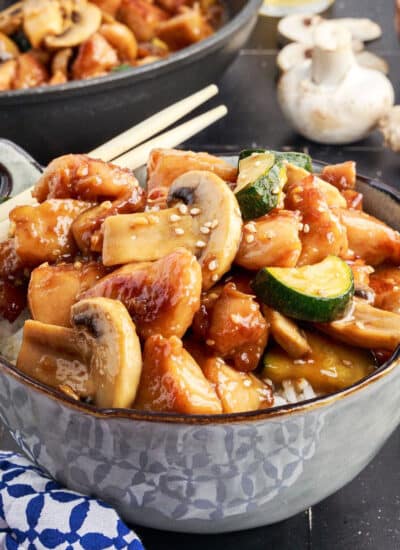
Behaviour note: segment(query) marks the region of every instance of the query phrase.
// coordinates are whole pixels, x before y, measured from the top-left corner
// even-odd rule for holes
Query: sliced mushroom
[[[120,61],[133,61],[137,58],[138,50],[138,45],[135,37],[132,31],[125,25],[117,22],[107,23],[101,25],[99,32],[117,52]]]
[[[121,408],[129,407],[135,398],[140,378],[142,363],[140,343],[133,323],[125,307],[118,301],[105,298],[95,298],[80,301],[71,308],[71,321],[73,328],[68,328],[31,321],[25,323],[23,341],[16,366],[25,373],[42,382],[57,388],[62,385],[68,385],[79,397],[91,397],[98,406],[104,408],[114,407]]]
[[[202,268],[203,284],[203,289],[207,289],[214,285],[231,266],[238,250],[240,244],[242,227],[242,219],[238,204],[234,195],[224,181],[216,175],[210,172],[196,171],[190,171],[177,178],[171,186],[167,201],[170,205],[180,200],[186,204],[194,216],[195,223],[200,240],[206,244],[203,249],[200,246],[199,259]]]
[[[23,30],[33,48],[39,48],[46,37],[54,35],[58,35],[62,33],[64,29],[64,22],[60,4],[51,0],[24,0],[23,5]]]
[[[193,217],[189,214],[182,214],[178,206],[168,209],[159,211],[117,215],[106,218],[104,225],[104,234],[102,255],[104,265],[109,266],[141,261],[152,261],[162,258],[182,246],[194,253],[196,249],[196,237],[193,226]]]
[[[10,59],[19,56],[19,51],[18,46],[4,33],[0,32],[0,63]]]
[[[68,77],[69,69],[69,63],[72,57],[73,53],[72,48],[65,48],[60,50],[55,53],[51,62],[51,70],[53,76],[60,73],[66,77]]]
[[[336,339],[351,345],[369,349],[380,349],[394,351],[400,343],[400,315],[392,312],[376,308],[372,306],[363,300],[355,299],[353,309],[346,318],[327,324],[321,324],[317,327]]]
[[[311,352],[311,348],[307,341],[305,333],[301,332],[297,324],[292,320],[284,316],[278,312],[266,306],[263,306],[263,312],[270,327],[271,333],[276,341],[288,354],[292,358],[298,359]]]
[[[95,5],[91,3],[82,4],[82,3],[73,15],[73,24],[60,34],[53,36],[49,35],[44,39],[45,46],[51,49],[59,49],[77,46],[86,40],[98,30],[101,24],[102,15],[100,9]]]

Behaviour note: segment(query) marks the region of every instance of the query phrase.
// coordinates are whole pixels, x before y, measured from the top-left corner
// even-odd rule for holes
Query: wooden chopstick
[[[171,130],[164,133],[117,158],[112,162],[122,167],[127,167],[133,170],[145,164],[148,156],[151,150],[158,147],[175,147],[215,122],[227,114],[227,109],[225,105],[221,105]],[[8,216],[11,210],[17,206],[37,204],[31,194],[33,186],[0,205],[0,243],[8,237],[9,223]]]
[[[182,124],[171,130],[164,133],[126,153],[113,160],[113,164],[123,167],[129,168],[133,170],[145,164],[151,151],[156,148],[170,147],[171,148],[176,146],[190,138],[226,115],[228,111],[225,105],[221,105]]]
[[[191,137],[216,121],[227,113],[226,106],[220,106],[205,113],[171,130],[166,132],[130,151],[136,145],[141,143],[149,137],[153,136],[163,129],[169,126],[199,106],[218,93],[218,88],[214,85],[210,85],[163,110],[108,141],[103,145],[89,152],[89,156],[100,159],[106,162],[113,160],[114,164],[135,169],[146,162],[148,155],[153,148],[160,147],[174,147]],[[36,200],[31,196],[32,186],[0,205],[0,226],[8,217],[11,210],[17,206],[35,204]],[[1,226],[0,228],[0,240],[2,236]],[[118,152],[126,153],[118,156]]]
[[[207,101],[218,93],[218,87],[213,84],[185,98],[153,115],[144,121],[129,129],[90,152],[88,155],[106,161],[110,161],[114,159],[158,133],[179,120],[199,106]]]

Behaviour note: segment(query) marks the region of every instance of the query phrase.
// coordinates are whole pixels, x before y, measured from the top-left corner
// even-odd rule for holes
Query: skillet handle
[[[42,173],[43,169],[37,161],[30,156],[27,152],[11,141],[0,138],[0,201],[18,194],[34,185]]]

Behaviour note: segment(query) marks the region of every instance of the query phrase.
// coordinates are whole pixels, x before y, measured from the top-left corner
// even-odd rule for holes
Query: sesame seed
[[[178,221],[181,220],[181,216],[180,216],[176,214],[172,214],[169,219],[170,219],[171,223],[172,221],[173,223]]]
[[[190,209],[190,214],[193,216],[199,215],[200,213],[200,209],[196,207]]]
[[[174,229],[175,233],[178,235],[184,235],[185,232],[183,228],[178,227]]]
[[[250,233],[256,233],[256,227],[254,223],[249,223],[244,226],[244,230]]]
[[[204,241],[200,240],[196,242],[196,247],[200,248],[204,248],[206,245],[206,243]]]
[[[365,329],[365,325],[360,321],[356,321],[355,323],[356,327],[360,329],[361,330]]]
[[[310,229],[310,228],[309,224],[304,224],[303,229],[304,233],[309,233]]]
[[[352,366],[352,362],[348,360],[344,359],[342,359],[342,363],[346,366]]]
[[[251,380],[246,378],[246,379],[243,380],[243,385],[246,387],[250,387],[252,384]]]
[[[203,234],[209,234],[210,232],[210,228],[206,227],[207,226],[203,226],[201,227],[200,228],[200,232]]]
[[[149,216],[149,222],[153,224],[155,224],[159,223],[159,217],[151,214]]]
[[[248,244],[249,242],[249,244],[255,241],[255,236],[252,234],[248,234],[250,235],[246,235],[245,239]]]
[[[206,342],[207,345],[209,346],[213,346],[215,343],[215,341],[211,339],[207,339]]]
[[[75,269],[81,269],[82,267],[82,262],[78,261],[75,261],[73,265]]]
[[[214,219],[211,224],[211,228],[213,229],[217,227],[219,223],[218,219]]]
[[[212,281],[214,282],[218,281],[219,277],[218,274],[213,274],[211,278]]]
[[[208,268],[210,271],[214,271],[216,270],[218,266],[218,262],[214,259],[208,263]]]
[[[182,214],[186,214],[188,212],[188,208],[187,205],[183,204],[179,204],[178,207],[179,212]]]
[[[210,221],[206,222],[204,224],[205,227],[210,228],[212,227],[212,222]]]

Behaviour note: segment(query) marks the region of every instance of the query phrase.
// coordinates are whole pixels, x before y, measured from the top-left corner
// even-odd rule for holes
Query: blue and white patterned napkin
[[[0,452],[0,548],[6,550],[41,550],[45,549],[66,550],[100,550],[104,549],[133,550],[144,550],[140,541],[134,532],[127,527],[111,507],[100,501],[65,489],[47,476],[29,461],[16,453],[8,452]]]

